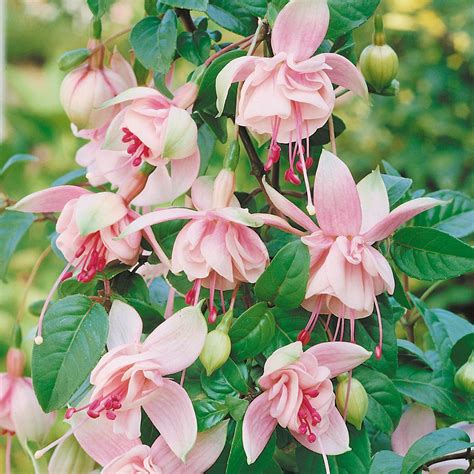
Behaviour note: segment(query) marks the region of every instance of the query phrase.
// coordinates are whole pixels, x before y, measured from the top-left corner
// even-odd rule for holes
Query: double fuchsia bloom
[[[10,348],[7,354],[7,372],[0,375],[0,434],[6,434],[8,437],[7,443],[11,443],[10,436],[16,434],[22,445],[28,441],[42,442],[47,435],[56,418],[56,413],[45,414],[39,405],[33,390],[31,378],[27,377],[23,377],[24,363],[24,356],[20,349]]]
[[[381,357],[382,332],[381,319],[376,296],[386,291],[391,295],[394,290],[394,278],[389,264],[385,258],[373,245],[391,235],[399,226],[421,212],[443,203],[433,198],[419,198],[405,203],[390,212],[387,192],[379,171],[373,172],[356,185],[347,166],[338,158],[330,152],[323,150],[315,177],[314,190],[315,211],[319,227],[302,211],[271,187],[265,184],[268,195],[278,209],[310,233],[301,239],[309,248],[311,259],[310,276],[303,306],[313,312],[309,325],[314,328],[314,323],[320,312],[334,314],[343,320],[350,319],[352,339],[354,334],[354,320],[371,315],[375,306],[379,320],[380,340],[375,356]]]
[[[122,235],[126,236],[147,226],[175,219],[190,219],[177,236],[173,249],[171,269],[176,273],[184,271],[189,280],[195,282],[193,288],[187,296],[188,305],[198,300],[201,285],[210,289],[210,319],[214,320],[217,314],[214,304],[214,293],[216,289],[222,291],[232,289],[240,282],[254,283],[263,272],[269,260],[267,249],[256,232],[250,227],[259,227],[266,223],[297,232],[281,218],[265,214],[250,214],[247,209],[241,209],[239,204],[233,193],[235,188],[235,177],[232,171],[224,169],[219,174],[214,183],[209,177],[199,177],[192,186],[191,194],[192,204],[197,210],[175,208],[160,210],[144,215],[131,224]]]
[[[131,203],[140,206],[156,205],[171,201],[188,191],[198,174],[200,163],[200,156],[197,140],[197,127],[187,109],[193,105],[198,89],[195,83],[190,82],[178,89],[173,99],[169,99],[156,90],[148,87],[137,87],[129,89],[103,105],[104,111],[123,103],[124,108],[115,116],[107,130],[102,146],[103,155],[97,153],[96,166],[104,177],[121,191],[138,171],[144,161],[156,168],[150,175],[143,191]],[[114,159],[110,160],[110,152],[115,152]]]
[[[275,57],[267,58],[247,56],[233,60],[219,73],[216,82],[218,111],[222,113],[230,85],[234,82],[243,81],[236,120],[239,125],[245,126],[256,133],[271,135],[271,140],[268,159],[264,169],[269,170],[280,157],[280,143],[289,143],[290,168],[285,172],[285,179],[295,185],[301,182],[294,169],[295,160],[299,162],[297,168],[303,174],[308,196],[308,212],[314,214],[306,169],[312,164],[309,147],[309,137],[326,123],[334,109],[335,97],[333,83],[345,87],[366,99],[368,92],[364,78],[355,66],[340,54],[328,53],[312,56],[321,44],[327,31],[329,22],[329,11],[326,0],[291,0],[279,14],[272,31],[271,42]]]
[[[264,367],[264,373],[259,382],[263,393],[251,402],[245,414],[243,424],[243,442],[248,464],[253,463],[263,450],[277,425],[288,428],[297,441],[310,450],[322,454],[327,465],[326,455],[339,455],[349,450],[349,437],[346,425],[336,406],[332,383],[330,379],[361,364],[372,354],[356,344],[341,342],[333,342],[318,344],[303,352],[302,345],[299,341],[283,347],[274,352],[267,360]]]
[[[88,451],[87,439],[95,429],[101,429],[104,423],[108,423],[115,434],[124,436],[130,440],[134,440],[140,436],[141,407],[145,411],[150,419],[157,428],[165,442],[179,459],[183,460],[196,441],[197,423],[191,401],[185,390],[177,383],[165,376],[185,370],[197,359],[203,347],[207,332],[207,325],[199,306],[187,307],[176,313],[161,324],[148,336],[144,342],[140,342],[142,331],[142,320],[133,307],[115,299],[110,312],[109,334],[107,344],[109,352],[103,356],[91,374],[91,383],[94,387],[89,404],[81,408],[70,408],[66,415],[67,419],[73,417],[74,413],[86,411],[89,419],[85,418],[77,424],[73,431],[80,444]],[[111,460],[99,460],[103,465]]]

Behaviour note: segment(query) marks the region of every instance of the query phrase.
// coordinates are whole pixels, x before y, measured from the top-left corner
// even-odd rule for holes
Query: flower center
[[[122,142],[125,143],[130,143],[127,148],[127,153],[130,155],[133,166],[137,167],[141,165],[143,160],[150,156],[150,148],[143,143],[141,139],[137,137],[134,133],[129,130],[127,127],[122,128],[123,133]]]
[[[81,270],[77,277],[77,280],[85,283],[91,281],[94,277],[96,273],[101,271],[105,268],[106,262],[106,256],[107,249],[103,243],[99,232],[92,233],[84,241],[80,248],[75,252],[75,258],[77,262],[74,267],[81,269]],[[66,278],[71,275],[67,274],[63,276]]]
[[[298,417],[299,425],[298,429],[299,433],[303,435],[307,434],[307,438],[308,442],[313,443],[316,441],[316,434],[312,432],[312,427],[316,427],[321,421],[321,417],[317,410],[312,406],[310,402],[310,398],[316,398],[320,393],[316,390],[310,390],[303,393],[303,399],[300,407],[298,413]]]

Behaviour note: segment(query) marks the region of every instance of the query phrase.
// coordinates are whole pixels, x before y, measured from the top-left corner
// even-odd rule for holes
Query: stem
[[[227,52],[237,48],[237,47],[242,46],[242,48],[246,48],[248,46],[243,44],[249,42],[253,39],[254,35],[250,35],[250,36],[244,38],[223,48],[212,55],[206,60],[204,64],[207,66],[213,62],[216,59]]]
[[[130,27],[120,31],[101,42],[99,45],[90,50],[90,54],[91,56],[106,45],[107,44],[113,41],[121,36],[130,32],[132,28]]]
[[[332,115],[328,118],[329,133],[331,145],[333,155],[337,155],[334,126],[333,118]]]
[[[427,468],[432,465],[435,464],[445,461],[454,460],[465,459],[471,461],[474,459],[474,452],[472,452],[471,448],[467,448],[467,450],[465,451],[460,452],[439,457],[432,460],[424,464],[425,465],[422,466]]]
[[[423,302],[424,301],[433,293],[435,289],[443,283],[443,280],[439,280],[433,284],[424,292],[420,298]]]
[[[11,472],[11,455],[12,435],[9,433],[7,433],[6,438],[5,460],[5,472],[6,474],[10,474]]]
[[[33,267],[30,274],[26,284],[23,296],[17,314],[16,319],[17,323],[19,323],[24,313],[25,306],[29,291],[33,283],[37,273],[42,263],[51,251],[51,247],[49,245],[40,255]]]
[[[193,32],[197,29],[195,25],[189,10],[186,9],[176,8],[176,12],[186,30],[189,32]]]

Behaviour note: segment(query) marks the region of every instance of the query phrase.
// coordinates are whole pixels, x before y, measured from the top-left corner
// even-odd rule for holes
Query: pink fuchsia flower
[[[91,374],[90,382],[94,387],[89,404],[78,409],[70,408],[65,417],[70,418],[77,412],[86,411],[89,418],[94,420],[101,419],[109,423],[114,433],[123,435],[132,440],[140,436],[141,408],[145,411],[168,445],[178,458],[183,459],[195,443],[197,430],[197,423],[191,401],[185,390],[177,383],[165,376],[182,371],[191,365],[198,357],[203,347],[207,332],[207,326],[199,306],[187,307],[176,313],[161,324],[141,343],[142,323],[140,316],[133,308],[118,300],[114,300],[109,317],[108,353],[103,356]],[[79,432],[75,432],[79,442],[83,445]]]
[[[245,414],[243,424],[243,442],[248,464],[253,463],[264,449],[277,424],[284,428],[288,428],[297,441],[310,450],[322,454],[327,465],[326,455],[340,455],[349,450],[349,437],[346,425],[336,406],[332,383],[330,379],[359,365],[369,358],[371,353],[356,344],[341,342],[333,342],[318,344],[303,352],[302,345],[299,341],[283,347],[274,352],[267,360],[264,367],[264,373],[259,382],[263,393],[251,402]]]
[[[298,171],[303,173],[308,193],[308,211],[313,214],[306,168],[312,164],[309,147],[309,137],[326,123],[334,109],[335,97],[333,83],[345,87],[366,99],[368,94],[366,83],[358,69],[346,58],[333,52],[312,56],[321,44],[327,32],[329,21],[329,11],[326,0],[291,0],[279,14],[272,31],[271,41],[274,57],[268,58],[247,56],[233,60],[219,73],[216,82],[218,111],[222,112],[230,86],[234,82],[243,81],[236,122],[259,134],[271,135],[269,154],[265,169],[270,169],[280,156],[280,143],[289,143],[290,168],[285,174],[285,179],[295,185],[301,182],[294,169],[294,162],[299,160]]]
[[[99,109],[100,105],[105,101],[109,100],[125,90],[136,86],[136,80],[132,69],[118,51],[114,51],[110,59],[110,68],[103,66],[104,46],[99,48],[85,64],[70,72],[64,79],[61,85],[60,94],[61,102],[65,111],[72,123],[80,129],[98,129],[107,124],[117,114],[121,107],[117,106],[109,109]],[[97,46],[95,41],[88,46],[92,49]]]
[[[319,227],[296,206],[265,183],[268,195],[278,209],[308,231],[309,235],[302,236],[302,242],[308,246],[311,258],[310,275],[303,306],[313,312],[308,326],[313,328],[319,313],[333,314],[342,319],[351,320],[351,332],[353,340],[354,320],[371,315],[375,306],[378,315],[380,330],[380,340],[375,356],[381,357],[382,334],[381,319],[376,297],[385,291],[392,295],[394,288],[394,279],[392,270],[386,259],[373,245],[389,236],[401,225],[416,215],[444,202],[430,198],[418,198],[405,203],[390,212],[387,192],[379,171],[374,171],[356,185],[347,166],[338,157],[323,149],[317,170],[314,185],[314,198],[316,215]]]
[[[412,445],[422,437],[436,430],[436,419],[432,409],[417,403],[412,403],[403,414],[397,427],[392,435],[392,450],[401,456],[405,456]],[[428,471],[422,471],[432,474],[446,474],[458,470],[464,471],[469,468],[469,461],[464,459],[445,461],[431,465]],[[469,435],[471,442],[474,442],[474,425],[465,422],[461,422],[451,426],[464,431]]]
[[[39,321],[37,343],[42,343],[42,322],[45,311],[54,292],[61,281],[76,274],[78,281],[87,282],[92,280],[97,272],[101,272],[110,261],[118,260],[129,265],[134,265],[142,251],[141,246],[142,236],[148,240],[163,263],[168,264],[168,260],[149,228],[131,234],[125,239],[118,240],[117,238],[125,228],[139,216],[136,212],[132,211],[121,196],[110,192],[93,193],[80,187],[66,185],[54,187],[34,193],[20,200],[12,209],[24,212],[61,212],[56,225],[56,229],[59,235],[55,243],[63,254],[68,264],[56,282],[46,300]]]
[[[222,291],[232,289],[241,282],[254,283],[263,272],[268,262],[268,253],[264,244],[252,227],[259,227],[266,223],[288,230],[298,231],[290,226],[281,218],[265,214],[250,214],[247,209],[242,209],[234,195],[235,177],[233,172],[224,169],[219,174],[215,181],[207,177],[199,177],[192,186],[191,195],[192,203],[196,210],[176,208],[155,211],[143,216],[128,227],[121,236],[126,236],[147,226],[175,219],[186,219],[190,220],[178,234],[173,248],[171,269],[175,274],[184,271],[189,281],[194,281],[194,287],[187,296],[188,305],[198,300],[201,285],[210,289],[210,319],[214,319],[217,314],[214,304],[214,293],[216,289]]]
[[[121,191],[136,173],[144,161],[157,168],[149,176],[147,184],[138,197],[133,200],[134,205],[155,205],[171,201],[188,190],[199,173],[200,157],[197,141],[197,127],[187,110],[194,102],[197,92],[197,84],[187,83],[176,91],[174,98],[170,100],[155,89],[144,87],[137,87],[129,89],[103,105],[104,111],[123,103],[124,109],[116,115],[108,128],[104,138],[100,137],[102,151],[97,151],[96,158],[94,163],[104,177]],[[110,160],[110,152],[115,153],[115,160]]]
[[[31,378],[27,377],[23,377],[23,373],[25,360],[24,355],[21,350],[14,348],[10,348],[7,353],[7,372],[0,374],[0,428],[1,434],[7,434],[7,444],[11,442],[11,436],[16,434],[23,445],[28,441],[42,442],[49,432],[51,427],[54,423],[56,417],[55,413],[45,414],[39,405],[33,390]]]

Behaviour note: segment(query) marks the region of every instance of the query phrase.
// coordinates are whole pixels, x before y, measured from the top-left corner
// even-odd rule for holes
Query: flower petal
[[[362,222],[360,231],[361,233],[365,232],[374,226],[378,222],[384,218],[389,214],[390,209],[387,191],[378,168],[361,180],[357,185],[357,189],[360,200],[362,212]]]
[[[242,436],[244,449],[247,456],[247,463],[252,464],[256,460],[263,450],[268,442],[277,424],[277,420],[270,415],[270,411],[271,403],[268,399],[268,394],[265,392],[253,400],[250,404],[245,414],[243,422]]]
[[[353,63],[343,56],[335,53],[324,53],[325,62],[333,69],[325,71],[332,83],[339,85],[348,89],[367,100],[368,100],[368,90],[366,82],[362,74]]]
[[[48,464],[48,474],[81,473],[89,473],[93,472],[95,466],[95,462],[82,448],[77,441],[74,436],[70,436],[63,441],[57,446],[52,455]]]
[[[284,219],[280,217],[271,214],[261,213],[253,213],[253,217],[263,220],[264,225],[272,226],[284,231],[300,236],[304,235],[304,232],[293,227]]]
[[[410,405],[403,414],[397,427],[392,435],[392,450],[401,456],[405,456],[411,446],[419,439],[436,429],[436,421],[434,413],[431,408],[415,403]]]
[[[169,159],[182,159],[188,157],[194,153],[197,147],[197,135],[198,133],[196,124],[187,111],[177,107],[172,106],[169,111],[163,148],[163,153],[162,158]]]
[[[227,208],[222,208],[211,211],[207,214],[212,214],[217,216],[228,221],[243,225],[249,227],[260,227],[263,225],[263,221],[259,218],[249,212],[248,209],[244,209],[236,207],[225,207]]]
[[[113,301],[109,314],[109,332],[107,342],[107,346],[109,350],[121,345],[126,344],[136,343],[140,342],[140,338],[142,333],[142,321],[137,311],[131,306],[117,299]]]
[[[191,198],[193,205],[196,209],[200,211],[204,211],[212,209],[213,205],[213,197],[214,181],[211,177],[207,176],[201,176],[196,179],[193,184],[191,190]]]
[[[318,344],[305,351],[317,357],[318,365],[327,367],[331,372],[330,377],[333,378],[360,365],[370,357],[372,353],[357,344],[346,342],[328,342]]]
[[[178,458],[185,462],[187,455],[195,443],[197,434],[197,421],[191,401],[186,391],[178,384],[171,380],[163,379],[163,386],[156,390],[156,394],[148,401],[143,406],[143,408],[166,442],[169,447]]]
[[[151,454],[153,461],[164,473],[183,474],[206,472],[216,461],[224,448],[226,440],[227,432],[228,420],[225,420],[209,430],[197,434],[196,442],[186,458],[186,464],[177,458],[160,435],[151,447]]]
[[[106,108],[114,105],[133,100],[147,98],[151,97],[168,101],[162,94],[155,89],[148,87],[132,87],[122,92],[113,98],[104,102],[99,108],[100,109]]]
[[[69,201],[80,197],[86,194],[91,194],[91,192],[77,186],[65,185],[50,188],[33,193],[23,198],[14,205],[7,209],[24,212],[60,212]]]
[[[318,226],[314,223],[312,219],[302,211],[298,207],[269,185],[264,178],[263,180],[263,184],[268,196],[277,209],[289,218],[302,227],[310,232],[314,232],[319,230]]]
[[[383,219],[375,224],[372,228],[362,234],[362,238],[366,241],[364,242],[371,244],[384,239],[393,233],[397,228],[410,219],[422,212],[436,206],[445,204],[445,201],[444,201],[426,197],[422,198],[418,198],[402,204],[395,209]]]
[[[158,326],[148,337],[144,343],[144,346],[155,354],[156,359],[159,360],[162,375],[172,374],[180,371],[190,366],[198,357],[204,345],[207,333],[207,324],[201,312],[200,304],[183,308]]]
[[[263,376],[268,375],[277,370],[293,363],[299,359],[303,353],[302,343],[298,341],[293,343],[289,344],[278,349],[272,353],[265,363],[264,368],[264,372]]]
[[[95,232],[116,223],[126,215],[129,211],[122,198],[118,195],[111,192],[104,192],[100,193],[92,193],[82,196],[77,202],[75,209],[75,217],[77,226],[81,235],[84,236]]]
[[[325,37],[329,23],[329,11],[326,0],[291,0],[281,11],[278,15],[272,33],[271,42],[274,53],[286,52],[290,56],[296,61],[301,61],[310,58],[320,45]]]
[[[316,173],[314,188],[314,198],[316,214],[318,222],[321,228],[326,234],[335,236],[340,235],[358,235],[361,223],[361,207],[356,185],[348,168],[343,161],[333,154],[323,149]]]

